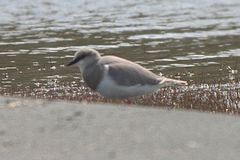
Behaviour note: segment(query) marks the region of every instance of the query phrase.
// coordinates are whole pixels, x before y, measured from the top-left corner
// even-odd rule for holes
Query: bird
[[[99,92],[103,96],[110,99],[123,99],[140,96],[147,94],[152,93],[158,90],[163,87],[179,85],[187,85],[187,81],[172,79],[162,76],[157,75],[140,65],[126,59],[121,58],[116,56],[107,55],[102,57],[97,50],[91,48],[85,47],[81,47],[75,54],[73,60],[69,62],[66,66],[75,65],[79,67],[83,79],[87,85],[89,87],[93,90]]]

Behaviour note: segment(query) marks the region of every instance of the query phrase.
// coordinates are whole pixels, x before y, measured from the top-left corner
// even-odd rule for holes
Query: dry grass
[[[25,88],[14,87],[7,89],[0,89],[0,94],[5,95],[37,98],[50,99],[74,100],[78,101],[97,102],[111,103],[132,104],[144,105],[160,107],[176,108],[191,109],[203,111],[216,112],[222,112],[232,114],[240,114],[240,90],[239,92],[240,85],[239,83],[220,85],[222,84],[214,85],[193,85],[186,87],[168,88],[164,88],[155,93],[150,95],[127,99],[119,101],[115,101],[109,100],[103,97],[97,93],[92,91],[81,83],[77,84],[73,83],[50,83],[46,85],[33,86],[23,87]]]

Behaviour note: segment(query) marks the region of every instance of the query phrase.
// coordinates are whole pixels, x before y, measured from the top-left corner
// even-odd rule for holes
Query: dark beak
[[[79,61],[75,59],[71,61],[65,66],[69,66],[73,65]]]

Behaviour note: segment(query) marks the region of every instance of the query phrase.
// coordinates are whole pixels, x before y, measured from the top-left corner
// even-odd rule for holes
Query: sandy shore
[[[207,113],[200,113],[188,111],[165,110],[157,108],[128,106],[114,106],[99,104],[70,103],[62,101],[55,102],[51,101],[16,99],[5,97],[0,97],[0,159],[3,160],[114,160],[157,160],[161,159],[168,160],[185,160],[192,159],[196,160],[209,159],[214,160],[239,159],[240,155],[240,118],[235,116]]]

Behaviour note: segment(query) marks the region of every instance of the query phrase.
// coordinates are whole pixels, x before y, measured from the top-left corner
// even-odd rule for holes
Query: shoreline
[[[169,87],[163,88],[158,91],[154,93],[143,96],[130,98],[125,100],[116,101],[112,101],[103,97],[96,92],[94,92],[84,84],[70,85],[72,84],[53,83],[55,84],[50,85],[34,87],[19,87],[11,89],[0,89],[0,96],[7,96],[24,97],[36,99],[59,100],[85,102],[83,101],[98,103],[118,104],[151,106],[161,108],[176,109],[174,108],[181,109],[194,110],[198,111],[218,113],[218,112],[233,115],[240,115],[240,97],[239,83],[229,84],[219,84],[209,85],[205,84],[199,85],[192,85],[185,87]]]
[[[236,159],[240,156],[239,147],[238,147],[240,139],[239,135],[240,123],[238,116],[228,116],[224,114],[219,114],[201,113],[190,111],[169,110],[150,107],[142,107],[121,105],[99,104],[92,104],[61,101],[52,101],[5,97],[0,97],[0,159],[10,160],[15,159],[23,159],[27,160],[34,159],[83,159],[87,160],[96,159],[102,160],[123,159],[137,159],[141,160],[150,159],[213,159]]]

